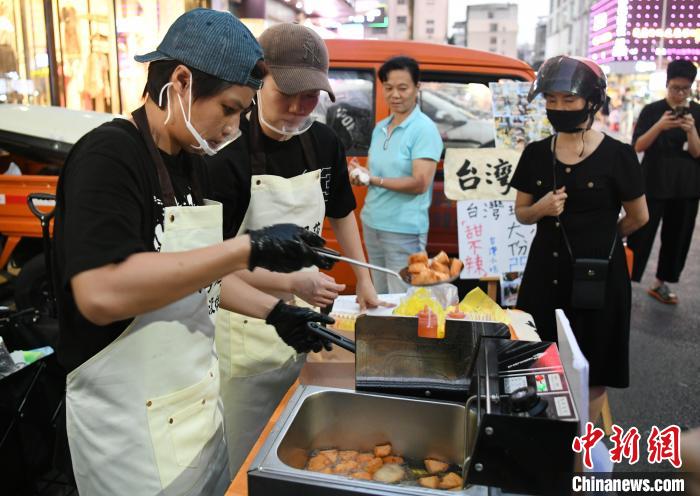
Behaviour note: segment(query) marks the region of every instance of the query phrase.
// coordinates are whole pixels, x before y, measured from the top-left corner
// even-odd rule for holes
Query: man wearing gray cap
[[[314,121],[311,115],[319,100],[321,90],[327,92],[331,100],[336,100],[328,78],[329,57],[325,43],[313,30],[298,24],[280,24],[266,30],[259,38],[270,74],[265,77],[263,87],[257,93],[256,106],[242,123],[243,137],[220,154],[207,160],[217,200],[224,204],[225,237],[279,222],[292,221],[319,234],[326,216],[345,254],[353,258],[365,260],[354,213],[355,201],[348,177],[345,152],[338,138],[328,126]],[[306,357],[285,344],[265,322],[229,312],[221,312],[217,318],[216,341],[221,358],[222,394],[231,471],[235,474],[282,396],[296,379]],[[240,276],[252,284],[278,291],[284,300],[321,307],[329,306],[344,288],[329,276],[317,271],[305,271],[282,275],[257,270]],[[356,270],[358,300],[362,308],[380,305],[368,270]]]
[[[65,428],[78,490],[83,495],[127,494],[136,495],[222,495],[229,484],[213,320],[218,306],[244,312],[272,324],[284,341],[301,352],[323,346],[305,328],[306,321],[332,322],[328,317],[283,302],[244,283],[231,272],[260,266],[285,273],[324,262],[311,248],[324,245],[322,239],[295,225],[273,226],[222,242],[222,209],[211,198],[201,154],[211,155],[237,138],[240,115],[249,106],[265,72],[260,45],[240,21],[230,14],[197,8],[176,19],[157,50],[136,59],[150,64],[144,105],[132,113],[133,120],[115,119],[86,134],[72,149],[58,181],[55,227],[55,272],[60,330],[59,361],[68,373],[64,418],[58,429]]]

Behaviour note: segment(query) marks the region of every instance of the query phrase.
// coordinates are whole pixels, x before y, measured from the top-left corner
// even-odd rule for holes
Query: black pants
[[[658,228],[659,222],[663,219],[661,230],[661,243],[657,267],[656,276],[659,280],[672,283],[678,282],[679,278],[684,266],[691,242],[695,226],[695,221],[698,210],[698,199],[662,199],[646,198],[649,212],[649,222],[636,232],[627,237],[627,243],[634,253],[634,264],[632,276],[633,281],[640,281],[644,272]]]

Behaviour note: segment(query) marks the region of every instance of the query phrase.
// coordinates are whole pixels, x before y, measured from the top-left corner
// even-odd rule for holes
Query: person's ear
[[[182,96],[185,96],[189,90],[189,86],[192,82],[192,74],[190,70],[185,66],[181,64],[176,67],[171,75],[170,80],[173,84],[174,89]]]

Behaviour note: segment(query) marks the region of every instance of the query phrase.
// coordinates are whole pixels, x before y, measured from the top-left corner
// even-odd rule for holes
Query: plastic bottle
[[[418,312],[417,316],[418,318],[418,336],[425,338],[438,338],[438,320],[436,314],[426,305],[422,311]]]

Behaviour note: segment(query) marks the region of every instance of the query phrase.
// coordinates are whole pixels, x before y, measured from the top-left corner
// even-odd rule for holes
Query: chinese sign
[[[526,263],[530,245],[536,230],[536,225],[526,226],[521,224],[515,219],[514,202],[501,200],[467,200],[458,202],[457,208],[459,255],[464,264],[461,279],[476,279],[487,276],[501,276],[505,273],[522,272]]]
[[[506,148],[522,151],[528,143],[546,138],[551,134],[551,127],[546,117],[545,102],[543,97],[537,97],[531,103],[526,100],[532,83],[526,82],[506,81],[508,82],[489,83],[489,87],[492,93],[492,100],[495,129],[495,138],[496,148]]]
[[[667,461],[676,468],[680,468],[682,463],[680,452],[680,428],[676,425],[669,426],[661,430],[654,424],[646,440],[647,463],[656,464]],[[638,462],[640,458],[640,446],[641,435],[636,427],[632,427],[626,432],[619,426],[613,424],[612,429],[614,433],[610,438],[613,446],[609,451],[610,459],[613,463],[620,463],[625,459],[632,465]],[[583,453],[583,462],[586,468],[593,469],[591,450],[604,436],[603,430],[594,426],[590,421],[586,425],[586,432],[580,436],[574,438],[572,444],[573,451],[577,453]]]
[[[446,151],[444,163],[444,184],[446,197],[452,200],[481,199],[493,199],[514,200],[516,192],[509,184],[518,162],[521,153],[515,150],[490,148],[476,149],[455,149],[451,148]]]

